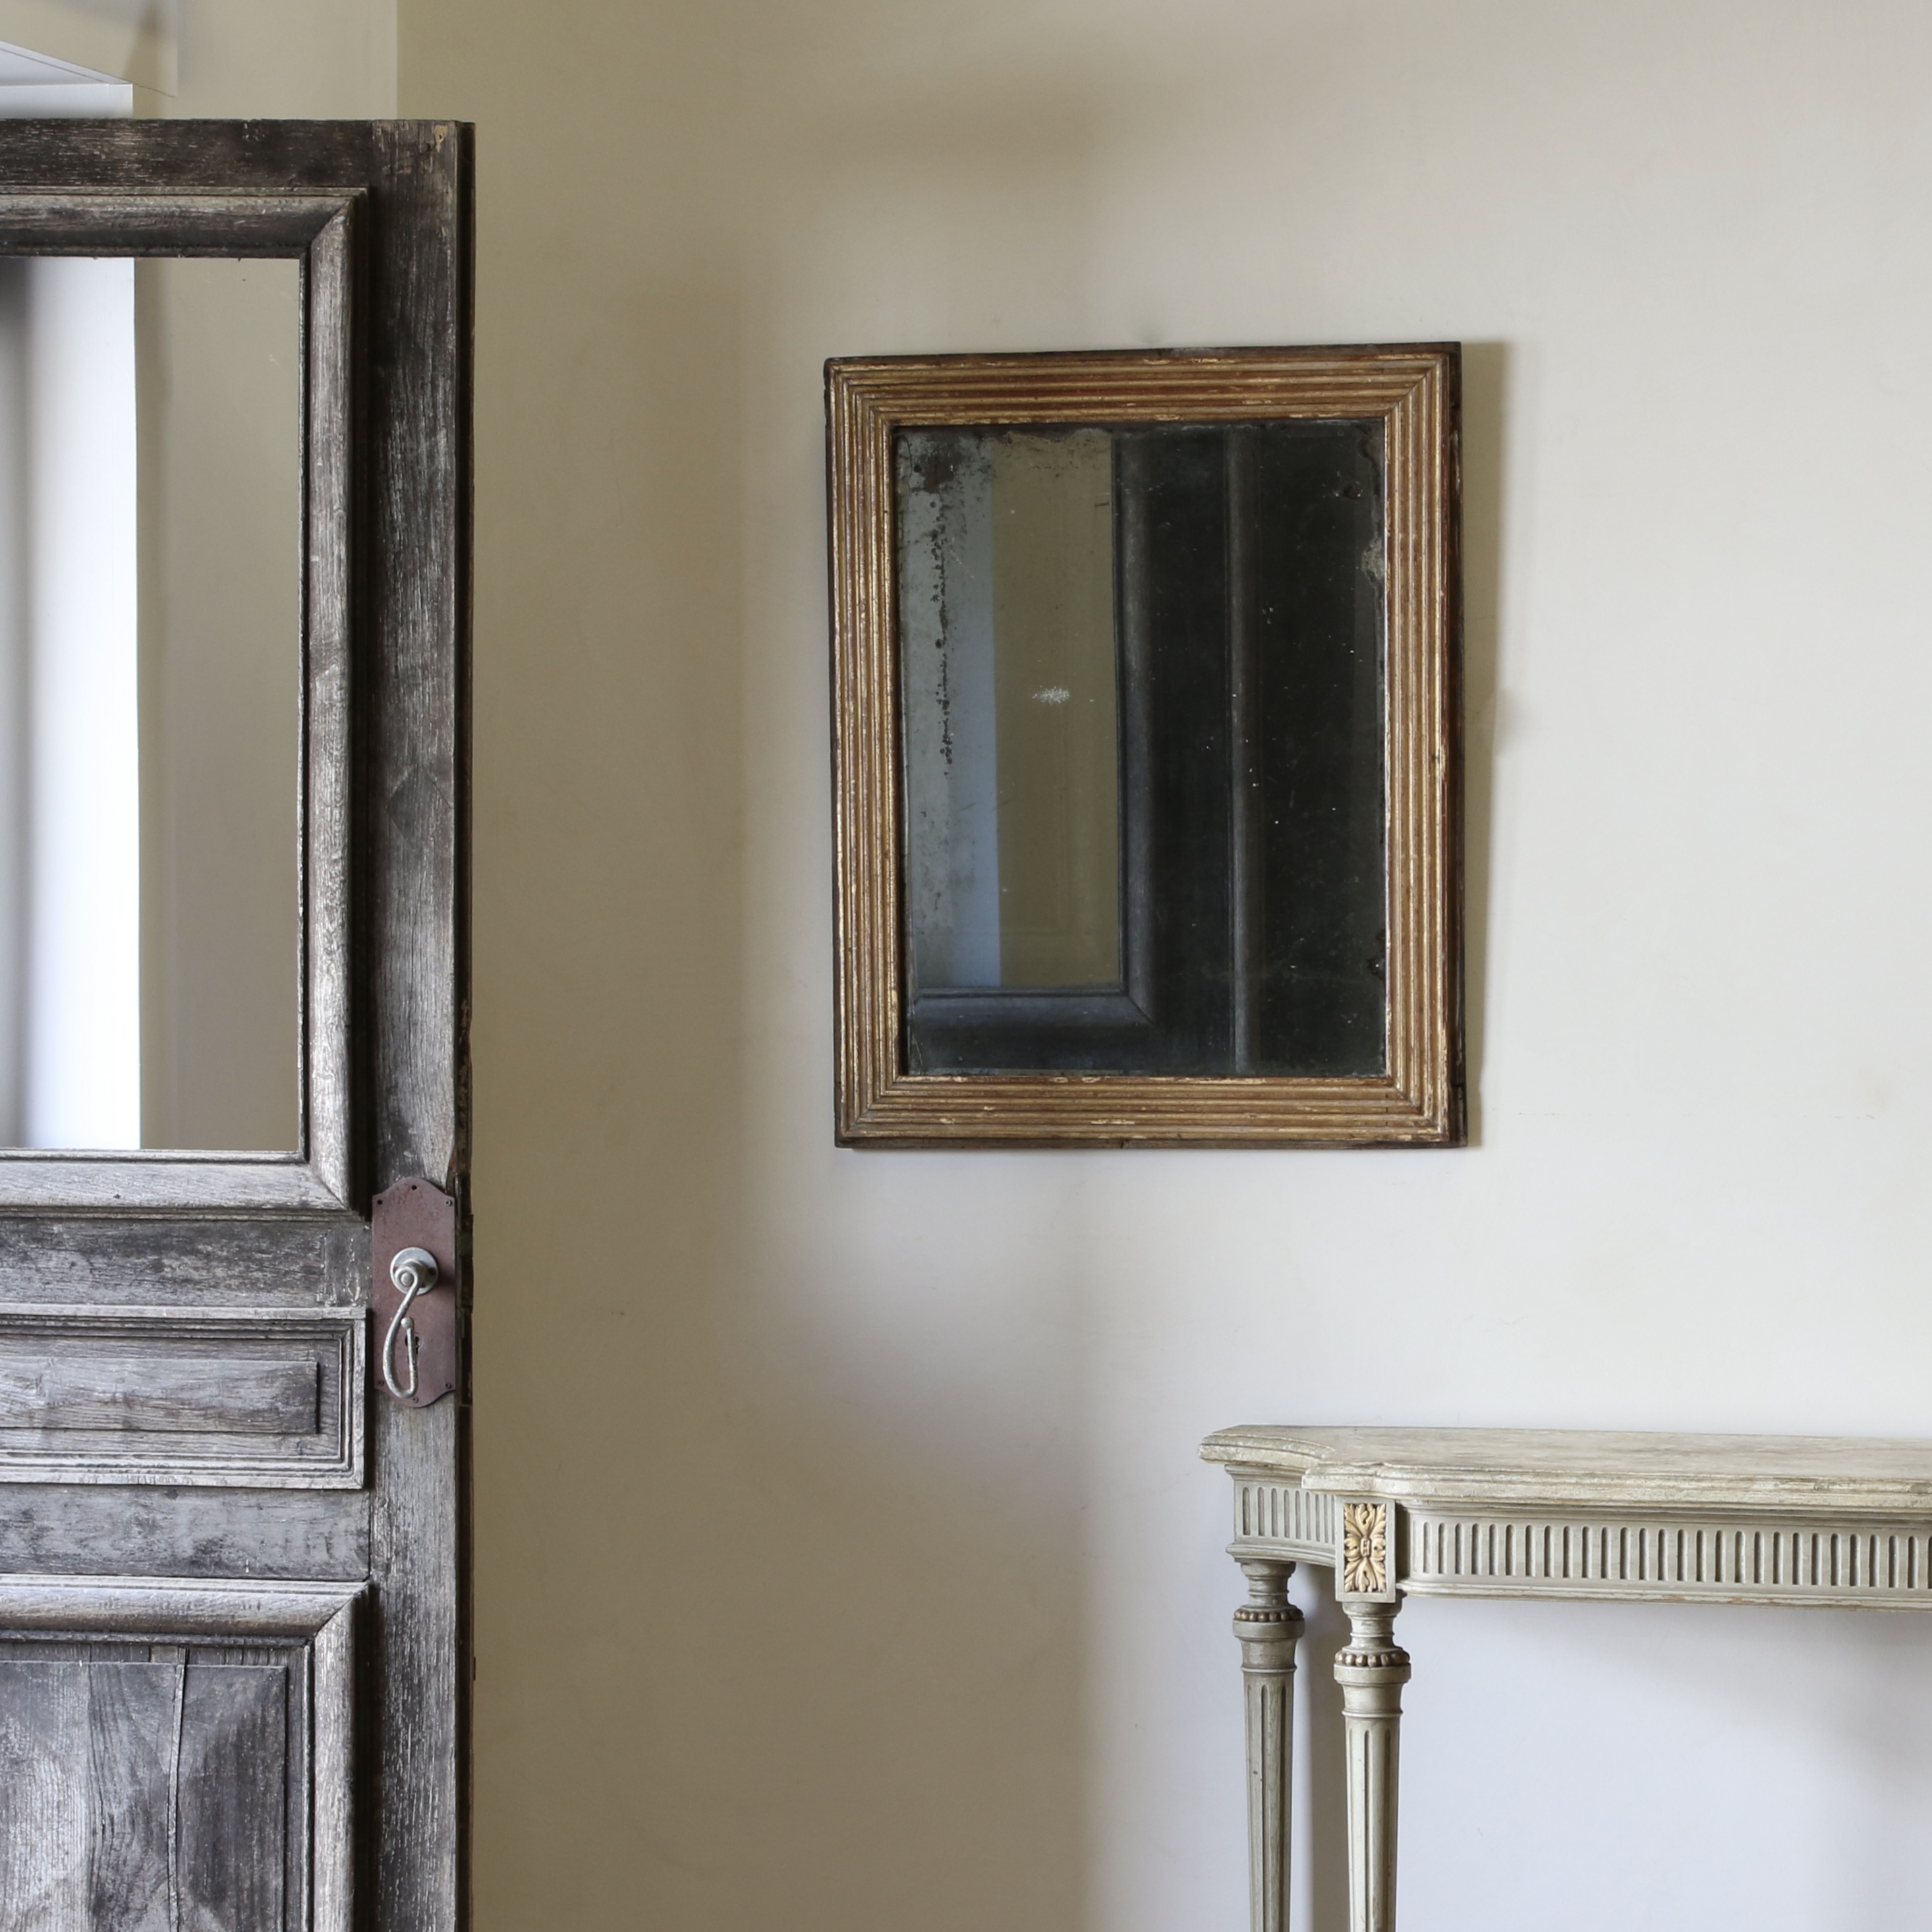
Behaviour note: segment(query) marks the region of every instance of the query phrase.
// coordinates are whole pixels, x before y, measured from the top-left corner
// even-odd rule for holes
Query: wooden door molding
[[[302,931],[300,1145],[286,1151],[0,1150],[0,1211],[48,1208],[349,1210],[352,1190],[350,1120],[351,673],[354,531],[373,477],[370,452],[360,448],[354,400],[360,362],[382,351],[376,340],[357,346],[356,216],[367,194],[359,185],[327,194],[178,192],[161,186],[61,193],[13,188],[7,149],[0,146],[0,255],[292,257],[302,264],[304,594],[302,599]]]

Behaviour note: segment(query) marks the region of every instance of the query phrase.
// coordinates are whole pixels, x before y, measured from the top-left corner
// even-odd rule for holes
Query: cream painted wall
[[[174,94],[180,85],[178,60],[179,0],[0,0],[0,40],[11,49],[132,85],[151,98]]]
[[[300,1144],[300,890],[299,826],[302,531],[300,270],[295,261],[163,260],[136,264],[134,302],[139,390],[140,709],[140,1144],[160,1148],[292,1148]]]
[[[652,1926],[690,1932],[1235,1932],[1244,1922],[1240,1740],[1222,1480],[1192,1460],[1207,1430],[1265,1418],[1932,1432],[1928,1240],[1932,646],[1932,400],[1923,371],[1932,302],[1932,17],[1906,2],[1268,0],[402,0],[401,106],[481,123],[477,765],[478,1923],[484,1930]],[[1475,1145],[1463,1153],[914,1156],[832,1148],[820,361],[836,352],[1425,338],[1466,340]],[[1424,1604],[1410,1609],[1406,1932],[1916,1924],[1932,1774],[1932,1627],[1829,1614]],[[1328,1806],[1312,1874],[1327,1932],[1340,1884]],[[1317,1742],[1335,1749],[1336,1715],[1315,1672]]]
[[[373,117],[395,113],[397,0],[0,0],[0,41],[134,84],[137,113],[212,116]],[[51,102],[41,112],[68,111]]]
[[[151,110],[177,116],[315,118],[380,118],[396,113],[398,0],[172,0],[178,40],[178,80],[172,99],[154,104]],[[102,0],[40,0],[40,4],[98,4]]]

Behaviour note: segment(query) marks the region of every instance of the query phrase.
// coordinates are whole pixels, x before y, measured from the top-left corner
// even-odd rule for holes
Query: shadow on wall
[[[1462,433],[1462,708],[1464,725],[1464,927],[1466,1033],[1469,1138],[1472,1146],[1482,1145],[1484,1048],[1486,1036],[1496,736],[1500,688],[1501,541],[1510,351],[1506,344],[1491,341],[1465,343],[1463,356]]]
[[[1322,1928],[1348,1924],[1348,1904],[1344,1742],[1340,1691],[1334,1676],[1333,1658],[1348,1639],[1348,1621],[1334,1597],[1332,1573],[1314,1565],[1298,1565],[1294,1595],[1304,1610],[1306,1621],[1297,1678],[1297,1748],[1294,1769],[1294,1822],[1290,1872],[1291,1906],[1302,1923]]]

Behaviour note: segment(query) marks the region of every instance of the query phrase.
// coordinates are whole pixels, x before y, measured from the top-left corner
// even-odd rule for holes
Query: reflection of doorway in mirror
[[[968,429],[909,430],[898,438],[899,607],[908,815],[908,920],[915,988],[1118,988],[1122,974],[1117,655],[1114,607],[1112,436],[1105,428]]]
[[[1051,434],[1012,433],[991,440],[994,676],[1000,795],[1000,985],[1115,988],[1122,981],[1112,434],[1092,428]]]

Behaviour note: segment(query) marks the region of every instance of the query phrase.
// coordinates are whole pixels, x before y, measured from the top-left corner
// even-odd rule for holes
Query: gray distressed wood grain
[[[0,1579],[0,1925],[32,1931],[350,1932],[353,1914],[352,1781],[356,1613],[362,1586],[256,1588],[190,1580],[122,1579],[103,1583],[69,1579]]]
[[[385,1704],[383,1724],[364,1754],[365,1774],[373,1773],[370,1801],[386,1825],[376,1849],[378,1898],[399,1926],[454,1926],[466,1817],[466,1769],[460,1742],[468,1703],[467,1627],[448,1615],[449,1582],[465,1553],[458,1456],[462,1412],[454,1401],[418,1410],[384,1403],[377,1409],[373,1456],[382,1472],[408,1471],[409,1480],[381,1483],[372,1534],[372,1574],[380,1584],[372,1606],[383,1696],[392,1698],[398,1685],[419,1692],[424,1702],[407,1710]],[[404,1855],[404,1845],[417,1847],[420,1863]]]
[[[32,1150],[0,1149],[0,1211],[60,1208],[152,1212],[164,1210],[244,1209],[316,1212],[345,1210],[345,1203],[304,1156],[238,1153],[228,1156],[202,1156],[158,1151],[152,1155],[131,1152],[112,1156],[42,1155]]]
[[[14,1932],[70,1932],[88,1923],[85,1865],[71,1857],[50,1856],[49,1849],[84,1845],[87,1821],[86,1773],[89,1742],[89,1697],[86,1677],[64,1663],[8,1660],[0,1670],[0,1922]]]
[[[312,1858],[308,1870],[312,1882],[311,1922],[316,1932],[349,1932],[355,1918],[358,1847],[355,1829],[357,1778],[356,1696],[358,1616],[355,1605],[343,1610],[317,1631],[308,1654],[308,1743],[310,1766]],[[368,1814],[373,1828],[380,1829],[380,1814]]]
[[[388,293],[406,323],[397,346],[397,387],[375,450],[382,551],[399,568],[381,604],[394,622],[382,656],[387,683],[374,738],[382,808],[374,830],[375,904],[388,944],[379,968],[379,1054],[385,1072],[375,1130],[378,1186],[418,1173],[457,1195],[460,1233],[467,1228],[467,784],[471,134],[460,125],[393,123],[377,132],[394,196],[390,210],[414,238],[393,252],[398,278]],[[370,1450],[378,1486],[374,1558],[376,1662],[386,1720],[371,1752],[379,1814],[408,1827],[376,1840],[374,1906],[380,1922],[415,1932],[458,1926],[466,1916],[467,1632],[467,1418],[464,1395],[422,1411],[380,1406]]]
[[[114,1636],[127,1642],[208,1637],[237,1642],[248,1639],[312,1639],[336,1617],[351,1612],[365,1592],[361,1585],[306,1581],[267,1583],[226,1579],[103,1576],[83,1577],[0,1575],[0,1637],[27,1632]]]
[[[196,190],[193,184],[61,192],[44,182],[27,188],[6,178],[0,154],[0,254],[292,254],[303,262],[304,566],[301,626],[302,752],[298,810],[304,883],[299,942],[306,967],[299,1018],[302,1056],[301,1146],[288,1154],[0,1149],[0,1210],[68,1206],[128,1210],[215,1208],[346,1211],[350,1195],[349,906],[350,903],[350,584],[358,506],[350,479],[357,451],[351,373],[356,285],[350,242],[359,187],[331,195]]]
[[[304,259],[303,346],[304,397],[309,434],[303,588],[304,751],[298,813],[305,878],[300,917],[306,979],[302,1012],[304,1146],[314,1172],[344,1202],[354,1198],[356,1181],[351,1115],[355,1099],[351,1016],[357,993],[351,965],[352,914],[356,888],[352,844],[357,807],[350,732],[353,700],[356,492],[356,216],[363,196],[358,189],[316,234]]]
[[[182,1725],[182,1661],[131,1663],[81,1661],[65,1666],[86,1682],[88,1700],[88,1753],[82,1772],[86,1828],[82,1842],[67,1847],[67,1857],[84,1866],[88,1932],[172,1932],[180,1896],[175,1870],[175,1810]]]
[[[363,1302],[368,1292],[368,1232],[366,1222],[338,1219],[273,1222],[170,1216],[158,1230],[150,1218],[0,1216],[0,1306],[46,1304],[209,1306],[350,1306]]]
[[[67,1344],[28,1345],[0,1339],[0,1430],[314,1436],[320,1427],[320,1371],[314,1353],[269,1352],[262,1344],[221,1355],[89,1352]]]
[[[244,1928],[284,1927],[288,1889],[290,1814],[307,1786],[306,1768],[290,1791],[289,1667],[196,1662],[184,1672],[174,1863],[180,1932],[244,1932]]]
[[[230,1306],[345,1308],[360,1304],[369,1292],[369,1227],[358,1221],[213,1221],[170,1217],[159,1235],[147,1217],[59,1219],[0,1216],[0,1306]]]
[[[277,1660],[241,1662],[193,1654],[184,1646],[153,1646],[140,1661],[114,1653],[117,1647],[63,1646],[59,1658],[0,1654],[0,1762],[8,1797],[0,1802],[0,1922],[14,1932],[275,1932],[302,1922],[289,1916],[291,1824],[305,1844],[308,1766],[290,1755],[292,1650]]]
[[[0,192],[0,254],[41,255],[115,254],[226,256],[301,255],[342,212],[346,197],[341,194],[167,193],[152,189],[135,194],[110,190],[38,192],[10,188]]]
[[[278,1580],[361,1580],[369,1571],[368,1499],[365,1492],[140,1490],[136,1492],[62,1485],[16,1486],[0,1495],[0,1572],[112,1576],[133,1574]]]

